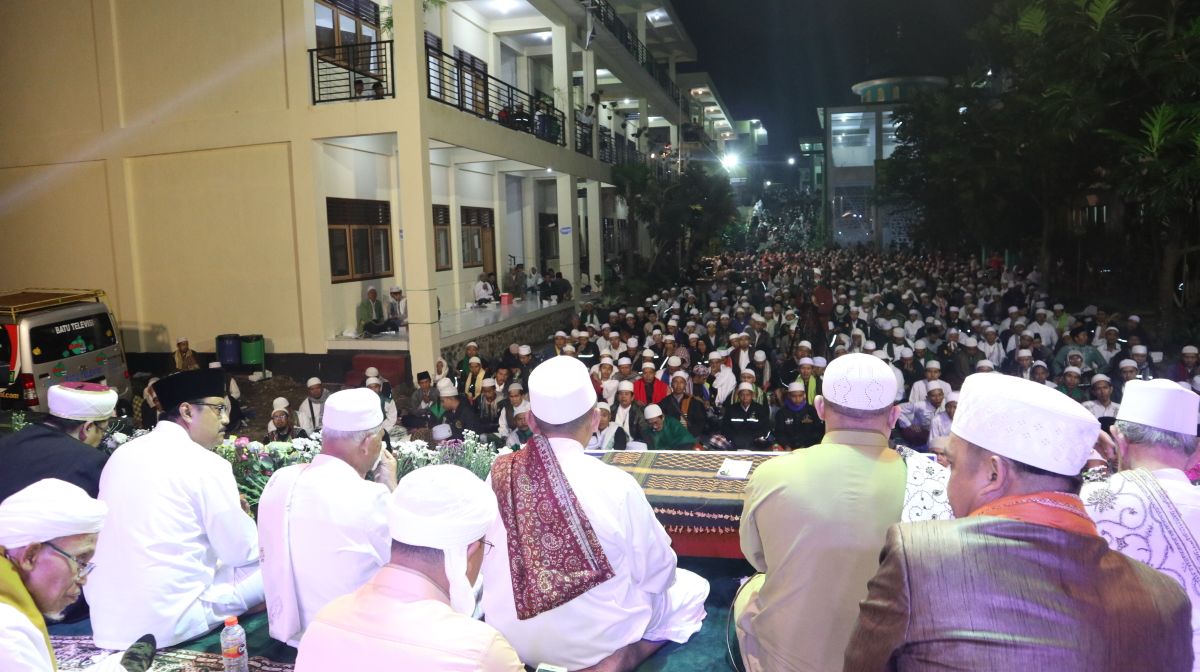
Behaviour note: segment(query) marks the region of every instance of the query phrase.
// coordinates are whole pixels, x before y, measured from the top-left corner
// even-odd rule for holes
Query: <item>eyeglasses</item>
[[[44,544],[71,562],[76,567],[76,581],[82,581],[95,567],[95,563],[91,562],[84,563],[75,556],[67,553],[52,543],[47,540]]]
[[[484,540],[480,543],[482,543],[484,547],[484,556],[488,555],[494,547],[494,545],[491,541]]]
[[[226,414],[230,407],[225,404],[214,404],[206,402],[198,402],[191,402],[192,405],[210,407],[216,412],[218,416],[222,416]]]

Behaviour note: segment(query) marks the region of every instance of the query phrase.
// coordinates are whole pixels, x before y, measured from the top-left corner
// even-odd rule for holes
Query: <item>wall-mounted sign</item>
[[[572,227],[568,226],[565,226],[560,228],[560,233],[563,235],[568,235],[571,233]]]

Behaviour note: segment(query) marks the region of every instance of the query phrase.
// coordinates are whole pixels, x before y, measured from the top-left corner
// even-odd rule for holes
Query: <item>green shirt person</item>
[[[644,411],[644,417],[650,428],[646,442],[650,450],[688,450],[693,448],[697,442],[695,437],[685,429],[677,419],[664,416],[661,407],[656,404],[649,404]]]

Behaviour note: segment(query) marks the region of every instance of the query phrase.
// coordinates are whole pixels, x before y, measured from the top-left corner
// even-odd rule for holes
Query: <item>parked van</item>
[[[97,290],[27,289],[14,291],[0,291],[0,408],[47,412],[47,387],[58,383],[79,381],[94,382],[114,387],[124,404],[131,403],[132,387],[117,327],[117,321],[107,305],[105,293]]]

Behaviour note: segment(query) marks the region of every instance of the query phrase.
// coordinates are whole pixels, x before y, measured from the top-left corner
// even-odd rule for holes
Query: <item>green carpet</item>
[[[724,672],[731,670],[726,637],[730,607],[742,577],[750,575],[753,570],[746,562],[737,560],[681,558],[678,565],[703,576],[710,581],[710,592],[706,605],[707,616],[701,630],[684,645],[670,644],[662,649],[638,668],[638,672]],[[295,662],[296,650],[269,637],[266,613],[259,613],[240,619],[247,633],[247,649],[252,657],[260,657],[289,666]],[[220,651],[218,630],[175,647],[191,651],[216,654]],[[49,630],[53,636],[91,635],[90,622],[85,620],[78,623],[52,625]],[[737,640],[730,634],[733,658],[738,659]]]

